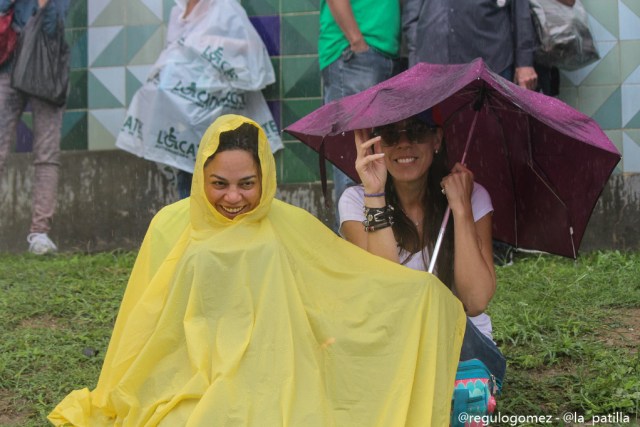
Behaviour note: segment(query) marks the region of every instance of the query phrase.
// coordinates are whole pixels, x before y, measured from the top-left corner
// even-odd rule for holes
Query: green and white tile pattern
[[[71,94],[64,123],[63,149],[112,149],[127,106],[164,44],[166,19],[173,4],[173,0],[78,0],[72,2],[68,20],[67,37],[72,48]],[[617,172],[640,172],[640,0],[583,0],[601,57],[599,61],[578,71],[562,72],[561,99],[597,120],[609,136],[623,153],[623,160]],[[321,105],[321,87],[317,59],[318,14],[319,0],[241,0],[251,18],[272,25],[279,22],[279,40],[272,58],[278,81],[265,90],[265,97],[280,110],[279,124],[281,129]],[[278,155],[279,176],[282,182],[305,182],[318,180],[318,159],[313,152],[284,134],[287,150]],[[30,118],[25,114],[24,125],[30,129]]]

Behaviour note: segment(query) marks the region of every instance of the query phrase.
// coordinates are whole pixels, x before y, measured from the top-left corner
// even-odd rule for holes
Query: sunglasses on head
[[[397,145],[400,141],[403,134],[410,142],[419,144],[428,142],[428,137],[434,133],[437,128],[430,126],[423,122],[415,121],[406,124],[405,128],[397,128],[394,124],[373,128],[372,135],[374,137],[380,136],[382,146],[389,147]]]

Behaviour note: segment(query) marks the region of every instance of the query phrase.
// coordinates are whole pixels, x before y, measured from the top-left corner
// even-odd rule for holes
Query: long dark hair
[[[425,177],[426,185],[422,201],[423,210],[422,233],[422,238],[415,225],[402,210],[393,182],[393,177],[388,175],[385,190],[388,202],[394,207],[395,222],[392,227],[398,246],[407,251],[412,255],[426,248],[429,254],[433,254],[433,250],[446,209],[448,205],[446,197],[441,191],[440,182],[449,172],[447,157],[446,144],[443,138],[439,151],[434,155],[432,163]],[[435,271],[442,282],[450,288],[453,284],[453,251],[454,247],[453,222],[450,220],[443,238],[435,267]],[[428,266],[425,252],[422,256],[425,270]],[[410,256],[401,261],[402,265],[406,263]]]

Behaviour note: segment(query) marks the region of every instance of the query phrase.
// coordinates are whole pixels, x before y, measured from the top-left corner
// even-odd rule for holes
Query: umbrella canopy
[[[517,86],[490,71],[480,58],[469,64],[453,65],[418,64],[397,76],[359,93],[325,105],[285,129],[289,133],[320,153],[322,167],[325,158],[358,181],[354,165],[356,157],[353,130],[393,123],[432,108],[443,125],[450,165],[461,159],[475,175],[475,179],[489,191],[494,205],[494,238],[522,248],[534,249],[575,258],[591,213],[610,175],[622,156],[594,120],[556,99]]]

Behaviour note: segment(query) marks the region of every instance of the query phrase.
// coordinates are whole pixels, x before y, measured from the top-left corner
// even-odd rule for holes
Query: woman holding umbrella
[[[454,220],[445,234],[434,272],[462,302],[469,317],[461,359],[480,358],[499,380],[504,376],[505,361],[492,340],[492,329],[490,317],[484,312],[495,292],[496,282],[492,250],[492,205],[488,192],[480,185],[474,182],[473,173],[462,164],[456,163],[450,171],[447,167],[447,153],[442,129],[435,124],[431,109],[418,115],[389,125],[355,131],[355,140],[357,155],[355,167],[363,184],[347,190],[339,201],[341,233],[346,239],[371,253],[414,269],[426,271],[442,219],[448,204]]]

